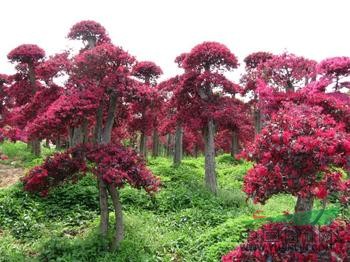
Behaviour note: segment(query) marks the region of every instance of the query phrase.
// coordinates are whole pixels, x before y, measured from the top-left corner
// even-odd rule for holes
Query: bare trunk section
[[[309,196],[303,197],[298,196],[295,208],[295,213],[297,221],[296,220],[297,224],[306,224],[310,223],[311,219],[311,213],[313,206],[314,201],[314,197],[311,195],[307,195]]]
[[[182,157],[183,151],[183,130],[182,125],[178,122],[176,125],[175,137],[174,152],[173,164],[176,166],[181,164]]]
[[[100,211],[100,232],[103,239],[106,239],[107,237],[109,221],[108,202],[107,186],[105,182],[103,180],[101,174],[98,178],[99,197]]]
[[[154,127],[153,134],[153,139],[152,152],[152,156],[154,157],[158,157],[159,155],[159,137],[158,130],[155,128]]]
[[[117,97],[116,93],[112,93],[110,97],[109,106],[108,110],[106,123],[104,128],[102,136],[102,140],[104,144],[110,143],[111,139],[112,130],[113,128],[116,110]]]
[[[36,156],[40,156],[41,154],[41,147],[40,140],[38,139],[34,139],[30,141],[31,145],[31,149],[32,153]]]
[[[199,151],[197,143],[195,145],[194,152],[195,158],[197,158],[199,154]]]
[[[112,252],[119,249],[121,241],[123,240],[124,234],[123,216],[122,211],[122,206],[120,200],[119,193],[116,189],[114,185],[109,185],[108,188],[109,193],[111,197],[113,205],[115,212],[115,232],[111,245],[111,250]]]
[[[28,63],[28,73],[29,81],[31,85],[32,89],[32,94],[34,95],[36,91],[36,82],[35,71],[33,63],[31,62],[32,63]],[[41,151],[40,140],[38,139],[33,139],[27,142],[30,144],[29,148],[30,148],[32,153],[36,156],[40,156],[41,155]]]
[[[215,132],[215,128],[213,120],[209,120],[207,124],[206,130],[204,131],[205,149],[205,182],[208,189],[215,194],[217,193],[217,183],[215,169],[215,146],[214,142]]]
[[[94,143],[99,144],[102,142],[102,138],[103,120],[103,101],[101,101],[97,110],[96,117],[95,135],[94,139]]]
[[[232,136],[231,140],[232,138],[231,145],[231,155],[234,159],[235,157],[235,155],[239,153],[239,142],[238,135],[237,131],[232,131]]]
[[[70,143],[69,147],[73,147],[77,145],[82,143],[84,139],[83,129],[82,126],[77,126],[79,127],[74,127],[73,126],[71,135],[72,135],[71,139],[71,143]]]
[[[262,128],[262,114],[260,110],[258,109],[257,108],[254,112],[254,118],[255,130],[255,134],[259,134],[261,132]]]
[[[141,132],[140,141],[140,153],[146,160],[147,158],[147,137],[144,131]]]
[[[166,152],[166,156],[168,157],[172,156],[172,151],[171,147],[172,141],[172,136],[170,132],[168,135],[167,133],[167,139]]]

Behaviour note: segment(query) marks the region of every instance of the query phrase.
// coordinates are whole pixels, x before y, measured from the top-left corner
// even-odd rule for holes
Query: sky
[[[326,57],[341,56],[350,56],[350,35],[349,24],[350,0],[235,0],[124,0],[69,0],[52,1],[46,0],[3,0],[1,4],[0,22],[2,35],[0,43],[0,73],[14,73],[13,65],[8,63],[7,55],[12,49],[21,44],[37,44],[49,55],[74,47],[79,44],[66,38],[72,25],[82,20],[95,20],[105,27],[114,44],[122,47],[139,60],[152,60],[164,70],[164,79],[181,72],[174,62],[175,57],[181,53],[190,51],[195,45],[207,41],[216,41],[226,45],[238,58],[242,67],[244,56],[256,51],[268,51],[276,54],[286,51],[319,61]],[[243,70],[238,68],[236,75]]]

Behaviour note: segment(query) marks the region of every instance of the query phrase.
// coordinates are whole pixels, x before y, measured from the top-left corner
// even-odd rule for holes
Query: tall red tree
[[[189,54],[186,55],[180,65],[185,69],[185,73],[181,80],[181,83],[173,94],[176,98],[177,112],[184,122],[190,123],[192,119],[196,118],[200,119],[200,127],[205,143],[205,181],[207,188],[215,194],[217,191],[217,185],[215,169],[215,143],[214,145],[215,129],[214,114],[218,106],[222,103],[222,99],[227,95],[233,96],[240,91],[239,86],[234,84],[225,77],[222,73],[224,71],[230,71],[236,68],[238,64],[236,57],[227,47],[219,43],[213,42],[205,42],[194,47]]]

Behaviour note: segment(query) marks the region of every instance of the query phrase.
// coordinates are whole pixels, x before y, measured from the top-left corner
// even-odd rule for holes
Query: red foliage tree
[[[176,114],[181,118],[182,122],[190,123],[195,118],[200,119],[200,126],[196,128],[201,128],[205,143],[205,181],[208,189],[216,194],[217,186],[215,170],[215,146],[214,142],[215,132],[214,114],[215,110],[221,103],[223,98],[227,95],[233,96],[240,91],[240,87],[234,84],[225,77],[221,72],[228,70],[232,70],[238,66],[237,59],[226,46],[215,42],[205,42],[194,47],[189,54],[183,56],[182,61],[180,58],[180,64],[186,71],[181,79],[181,83],[174,92],[174,96],[176,100]]]
[[[35,69],[39,62],[44,58],[45,54],[44,50],[36,45],[30,44],[25,44],[17,47],[10,52],[7,57],[12,62],[18,63],[17,68],[18,72],[15,76],[13,82],[9,88],[8,94],[17,102],[13,105],[16,107],[25,106],[30,107],[31,99],[35,96],[37,91],[39,91],[43,89],[42,85],[37,81],[37,78],[35,73]],[[40,140],[34,139],[30,141],[32,152],[36,155],[40,155]],[[18,108],[12,112],[20,112],[19,108]]]
[[[262,114],[261,114],[258,102],[259,100],[259,96],[257,90],[256,90],[258,85],[257,82],[261,77],[260,66],[262,64],[273,58],[273,54],[266,52],[254,52],[246,57],[244,60],[245,64],[245,71],[240,81],[244,88],[246,95],[248,95],[250,99],[249,104],[251,105],[254,118],[255,132],[256,134],[260,132],[262,127]]]
[[[350,87],[350,83],[347,81],[340,81],[344,78],[348,77],[350,74],[350,57],[334,57],[332,58],[328,58],[320,62],[317,67],[317,72],[323,77],[330,80],[330,81],[335,82],[333,87],[331,88],[335,90],[336,91],[337,91],[343,87],[349,88]]]
[[[244,191],[257,202],[263,203],[274,194],[283,192],[292,194],[298,197],[296,212],[307,211],[311,210],[314,197],[323,198],[338,189],[325,182],[329,179],[337,180],[337,185],[341,182],[338,173],[334,173],[333,167],[346,167],[346,158],[350,153],[350,137],[345,131],[344,125],[336,122],[333,118],[328,115],[321,114],[322,108],[288,103],[278,111],[256,139],[253,146],[247,149],[249,159],[256,161],[256,165],[247,174],[244,181]]]
[[[132,109],[134,117],[132,124],[134,130],[140,131],[141,135],[140,140],[140,152],[146,159],[147,155],[147,137],[153,129],[153,156],[157,156],[159,152],[158,118],[161,113],[162,103],[162,99],[156,85],[156,81],[163,72],[162,72],[161,68],[151,61],[144,61],[136,63],[131,74],[142,81],[138,89],[138,98],[133,104]]]
[[[84,145],[69,149],[67,152],[59,153],[47,158],[43,164],[30,170],[29,174],[23,178],[24,185],[24,189],[31,192],[38,192],[43,196],[47,195],[50,189],[68,181],[75,181],[88,171],[93,172],[97,178],[102,180],[105,184],[111,196],[115,212],[116,220],[116,231],[111,244],[111,250],[117,249],[123,237],[124,226],[123,228],[122,209],[118,189],[123,188],[126,183],[137,189],[143,188],[150,194],[157,191],[160,183],[159,178],[154,176],[145,166],[144,161],[133,151],[116,144],[106,144],[104,145]],[[86,160],[93,164],[93,167],[87,168],[91,166],[86,163]]]

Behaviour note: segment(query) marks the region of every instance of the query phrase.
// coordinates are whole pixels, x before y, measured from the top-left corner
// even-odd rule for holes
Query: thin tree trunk
[[[159,137],[158,130],[155,128],[154,127],[153,134],[153,138],[152,155],[154,157],[158,157],[159,155]]]
[[[178,122],[176,125],[175,138],[174,153],[173,164],[176,166],[180,164],[182,159],[183,149],[183,129],[180,123]]]
[[[111,197],[115,213],[115,232],[111,245],[111,250],[112,252],[119,249],[121,241],[123,240],[124,234],[123,216],[122,211],[122,206],[121,204],[118,190],[112,185],[109,185],[108,188],[109,193]]]
[[[112,93],[110,97],[109,106],[108,110],[106,123],[105,127],[103,131],[103,135],[102,139],[104,144],[110,143],[111,139],[112,130],[113,128],[116,110],[117,97],[116,93]]]
[[[259,134],[261,132],[262,128],[262,114],[260,110],[258,109],[257,108],[254,112],[254,113],[255,134]]]
[[[100,231],[103,239],[106,239],[107,237],[109,221],[108,202],[107,186],[105,182],[103,180],[101,174],[98,178],[99,197],[100,211]]]
[[[215,168],[215,146],[214,142],[215,132],[215,128],[213,120],[209,120],[206,129],[204,133],[205,147],[205,182],[208,189],[215,194],[217,193],[217,184]]]
[[[198,145],[196,142],[194,150],[195,158],[198,158],[199,152]]]
[[[295,213],[297,221],[296,220],[297,224],[308,224],[311,220],[311,213],[313,206],[314,201],[314,197],[312,195],[308,195],[310,196],[302,197],[298,196],[295,208]]]
[[[239,144],[238,135],[237,131],[232,131],[232,135],[231,148],[231,155],[234,159],[235,157],[235,155],[239,153]]]
[[[31,149],[33,154],[36,156],[40,156],[41,154],[41,147],[40,140],[38,139],[32,139],[34,140],[30,141],[31,145]]]
[[[166,153],[167,157],[173,156],[172,155],[172,150],[171,146],[172,142],[172,136],[170,132],[168,135],[167,133],[167,138]]]
[[[147,136],[144,131],[141,132],[140,141],[140,153],[146,160],[147,158]]]

